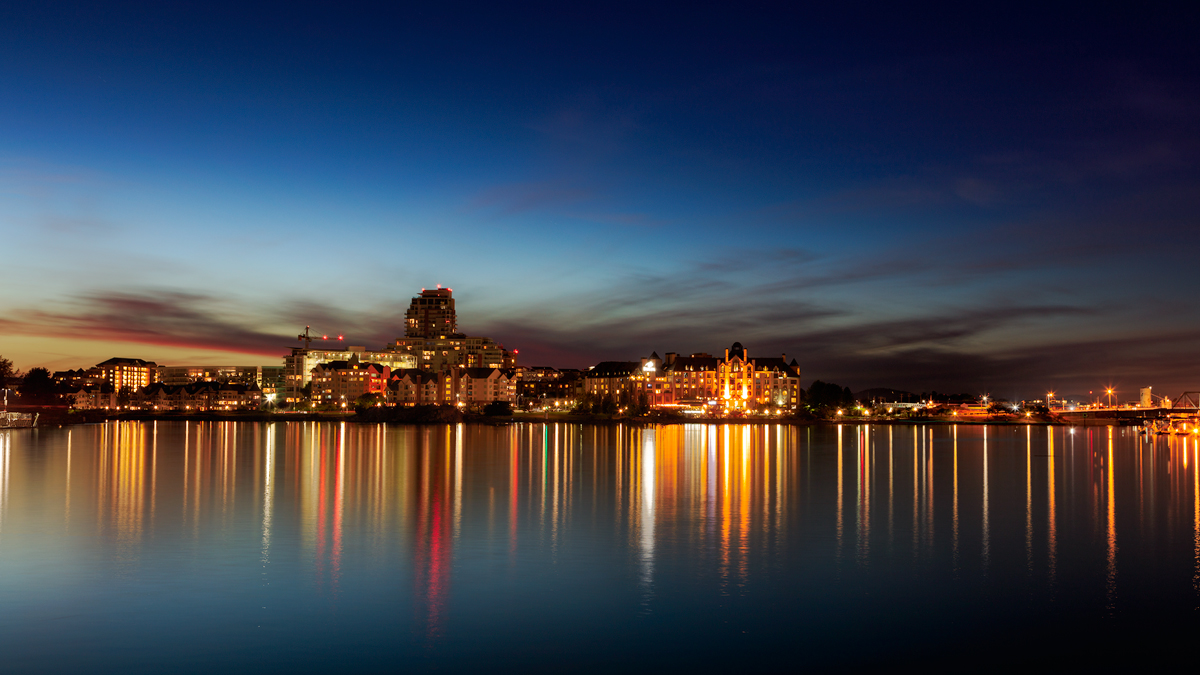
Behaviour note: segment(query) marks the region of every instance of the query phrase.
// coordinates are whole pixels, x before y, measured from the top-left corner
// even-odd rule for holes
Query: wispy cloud
[[[487,189],[472,199],[468,205],[469,210],[487,213],[497,217],[505,217],[574,204],[593,198],[594,194],[591,190],[556,182],[526,182],[498,185]]]
[[[329,332],[342,332],[350,340],[362,340],[377,347],[396,336],[387,315],[369,311],[357,313],[333,307],[301,302],[285,303],[272,309],[245,306],[231,299],[172,290],[141,290],[134,291],[98,291],[69,298],[52,308],[18,308],[0,320],[0,333],[131,343],[261,355],[280,356],[295,342],[295,335],[306,323]],[[268,326],[281,326],[278,331],[269,330]]]

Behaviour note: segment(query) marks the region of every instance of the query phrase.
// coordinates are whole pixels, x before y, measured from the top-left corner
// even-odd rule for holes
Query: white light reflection
[[[11,450],[11,432],[0,433],[0,532],[3,532],[3,525],[7,509],[8,500],[9,474],[9,461]]]
[[[642,460],[640,526],[640,555],[641,569],[640,582],[644,609],[648,610],[648,605],[653,596],[652,588],[654,567],[655,541],[656,457],[654,429],[646,429],[643,434],[642,451]]]
[[[272,513],[273,501],[273,479],[275,436],[275,423],[268,426],[266,433],[266,446],[264,473],[263,506],[261,561],[264,567],[269,563],[269,552],[271,540]]]

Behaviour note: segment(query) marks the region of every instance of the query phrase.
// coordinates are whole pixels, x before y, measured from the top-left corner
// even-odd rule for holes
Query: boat
[[[39,415],[35,413],[0,412],[0,429],[19,428],[32,428],[36,426],[37,420]]]
[[[1153,420],[1144,420],[1143,425],[1143,433],[1170,435],[1191,435],[1200,434],[1200,417],[1192,415],[1173,415]]]

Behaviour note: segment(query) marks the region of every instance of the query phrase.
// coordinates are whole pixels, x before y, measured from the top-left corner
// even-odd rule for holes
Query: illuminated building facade
[[[385,401],[388,405],[409,406],[438,404],[443,402],[439,395],[441,379],[438,375],[421,369],[404,369],[392,371],[385,394]]]
[[[446,402],[469,407],[475,407],[498,401],[515,403],[517,392],[517,380],[515,372],[493,368],[463,368],[451,370],[443,376]]]
[[[636,362],[609,361],[601,362],[584,371],[584,393],[597,397],[611,396],[615,399],[619,399],[623,394],[627,395],[635,391],[634,380],[635,376],[640,376],[645,364],[644,359],[642,363]]]
[[[253,384],[257,385],[267,394],[282,390],[284,382],[284,366],[158,366],[158,381],[165,384],[180,385],[201,381]]]
[[[389,366],[372,363],[360,363],[356,358],[348,361],[339,361],[318,364],[313,370],[311,379],[312,387],[311,400],[318,403],[344,403],[352,406],[357,398],[366,394],[377,394],[381,399],[385,398],[391,371]]]
[[[262,405],[264,398],[261,389],[256,385],[201,381],[183,385],[170,385],[162,383],[156,383],[143,388],[130,397],[130,406],[144,410],[213,411],[256,410]]]
[[[523,367],[517,369],[517,384],[518,402],[523,405],[536,403],[546,405],[554,404],[571,405],[582,395],[584,382],[581,371],[574,369],[556,369],[549,367]]]
[[[435,289],[422,289],[420,295],[412,299],[406,314],[405,338],[433,338],[456,334],[457,324],[455,307],[451,289],[439,287]]]
[[[116,393],[109,384],[81,386],[66,393],[64,397],[71,409],[80,410],[117,409]]]
[[[476,407],[497,401],[516,402],[517,379],[514,371],[489,368],[452,368],[437,374],[419,368],[393,372],[385,392],[385,401],[390,405],[409,406],[437,404]]]
[[[107,383],[107,379],[103,370],[97,367],[86,369],[79,369],[53,372],[52,378],[58,387],[73,390],[82,387],[91,387]]]
[[[750,358],[742,344],[736,342],[725,352],[725,359],[718,364],[717,376],[720,400],[727,410],[750,410],[774,406],[782,408],[794,408],[798,406],[800,394],[800,370],[794,359],[789,365],[784,354],[781,358],[768,357]]]
[[[318,364],[355,359],[358,363],[375,363],[393,370],[416,367],[416,359],[412,354],[389,351],[368,351],[363,346],[351,346],[345,349],[333,350],[324,349],[292,348],[292,354],[284,358],[283,375],[287,394],[286,400],[293,403],[302,400],[301,390],[310,382],[313,370]]]
[[[387,346],[390,351],[412,357],[416,367],[436,373],[455,367],[513,369],[516,365],[516,351],[509,351],[489,338],[483,337],[473,337],[457,334],[430,338],[402,338]]]
[[[725,411],[744,411],[777,408],[793,409],[798,406],[800,395],[800,370],[794,358],[789,364],[786,356],[749,358],[746,349],[738,342],[725,351],[724,359],[705,354],[694,354],[685,358],[669,352],[664,360],[655,353],[639,362],[602,362],[584,372],[584,392],[597,397],[611,396],[616,400],[634,401],[643,395],[650,406],[716,406]]]
[[[157,382],[157,364],[139,359],[123,358],[111,358],[99,364],[95,368],[99,370],[101,378],[113,388],[118,393],[135,391]]]

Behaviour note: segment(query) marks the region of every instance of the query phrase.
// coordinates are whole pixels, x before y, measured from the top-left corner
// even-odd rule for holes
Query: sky
[[[1083,394],[1113,385],[1128,399],[1145,385],[1168,395],[1200,388],[1200,272],[1196,268],[1200,205],[1200,20],[1173,5],[1069,6],[964,3],[880,8],[870,4],[434,3],[61,3],[0,5],[0,354],[21,369],[86,367],[116,355],[172,364],[278,364],[306,326],[376,349],[401,335],[409,298],[438,283],[455,289],[460,329],[519,349],[521,364],[577,367],[667,352],[719,354],[737,340],[753,355],[796,357],[806,387],[816,378],[849,386],[1026,397],[1050,390]]]

